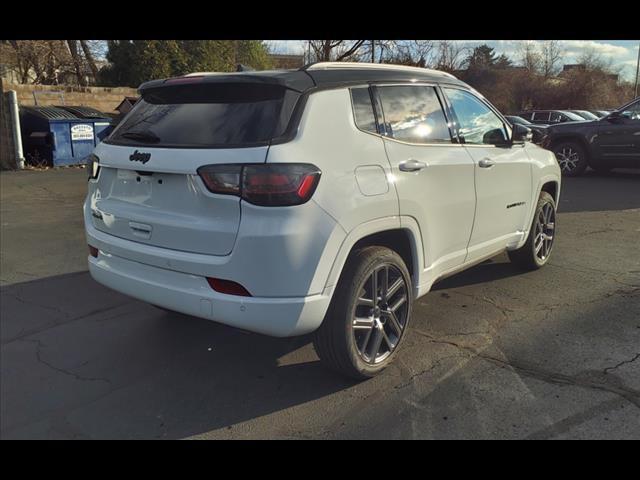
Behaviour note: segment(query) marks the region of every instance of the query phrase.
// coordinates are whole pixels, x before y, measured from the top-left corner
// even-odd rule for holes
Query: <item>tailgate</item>
[[[190,252],[214,255],[227,255],[232,251],[240,222],[240,199],[235,196],[211,194],[196,173],[198,166],[220,163],[262,163],[266,159],[267,147],[228,149],[171,149],[115,146],[102,143],[95,152],[100,159],[100,171],[97,180],[89,182],[89,190],[92,220],[96,229],[118,237],[155,246]],[[151,154],[144,163],[134,159],[147,158],[144,154]]]

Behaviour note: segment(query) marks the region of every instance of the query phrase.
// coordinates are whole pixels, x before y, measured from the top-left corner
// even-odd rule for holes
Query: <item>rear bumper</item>
[[[209,286],[204,277],[161,268],[126,259],[100,250],[98,258],[89,257],[89,271],[94,279],[107,287],[143,301],[185,314],[203,318],[255,332],[278,337],[285,337],[305,334],[317,329],[324,317],[330,301],[332,288],[320,294],[303,297],[277,298],[243,297],[223,294],[213,291]]]

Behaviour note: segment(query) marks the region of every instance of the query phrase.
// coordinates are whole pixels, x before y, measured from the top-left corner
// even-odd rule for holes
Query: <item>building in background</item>
[[[304,65],[304,57],[301,53],[300,55],[294,54],[270,54],[269,56],[272,61],[274,69],[298,69]]]

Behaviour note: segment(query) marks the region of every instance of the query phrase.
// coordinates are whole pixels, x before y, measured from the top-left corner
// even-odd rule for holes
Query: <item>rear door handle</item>
[[[484,158],[479,161],[479,167],[484,168],[489,168],[493,166],[494,166],[495,162],[492,160],[488,158]]]
[[[399,169],[404,172],[413,172],[421,170],[427,167],[427,164],[414,159],[409,159],[409,160],[399,163]]]

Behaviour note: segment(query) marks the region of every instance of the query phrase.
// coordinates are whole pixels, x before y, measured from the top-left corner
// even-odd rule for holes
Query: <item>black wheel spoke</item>
[[[387,299],[389,287],[389,268],[386,266],[382,268],[383,277],[382,282],[382,286],[381,297],[383,301],[386,301]]]
[[[377,307],[378,303],[378,273],[379,269],[375,269],[371,277],[372,286],[371,293],[372,291],[373,307]]]
[[[373,317],[361,318],[356,317],[353,321],[353,327],[354,329],[369,330],[373,328],[375,323]]]
[[[399,322],[394,312],[392,311],[388,311],[387,313],[389,321],[390,324],[395,331],[397,336],[400,337],[400,336],[402,332],[402,327]]]
[[[364,337],[364,339],[362,343],[361,352],[365,353],[366,355],[367,348],[373,332],[375,330],[372,328],[367,331],[367,332]]]
[[[382,344],[383,336],[382,330],[376,327],[373,334],[373,338],[371,341],[371,346],[370,357],[372,361],[376,361],[375,360]]]
[[[402,295],[389,309],[391,312],[395,314],[395,313],[398,309],[400,307],[407,301],[407,297],[406,295]]]
[[[389,287],[388,294],[388,298],[386,299],[390,300],[398,291],[402,286],[403,286],[404,282],[401,276]]]
[[[374,307],[374,300],[372,299],[367,298],[363,297],[359,297],[357,301],[357,305],[362,306]]]

